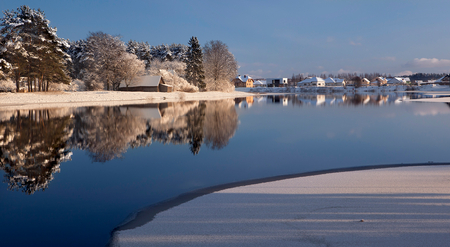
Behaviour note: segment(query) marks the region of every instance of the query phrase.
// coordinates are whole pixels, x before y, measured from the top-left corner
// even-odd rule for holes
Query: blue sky
[[[420,72],[429,72],[450,73],[450,15],[446,13],[450,7],[450,1],[401,1],[367,0],[355,1],[345,0],[283,1],[233,1],[179,1],[161,0],[157,1],[73,0],[37,0],[32,1],[0,1],[0,10],[13,9],[25,5],[43,10],[53,26],[58,28],[58,36],[72,40],[85,39],[90,31],[101,31],[115,35],[121,35],[124,42],[129,40],[146,41],[153,45],[177,43],[187,44],[191,36],[197,36],[202,45],[210,40],[220,40],[227,44],[240,65],[239,74],[248,74],[254,77],[290,77],[294,74],[303,73],[373,72],[388,73],[393,75]]]

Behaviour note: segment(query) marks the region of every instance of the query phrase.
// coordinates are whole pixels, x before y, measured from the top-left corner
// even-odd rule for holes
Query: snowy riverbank
[[[172,102],[199,100],[215,100],[251,96],[258,93],[252,93],[236,91],[232,92],[212,92],[190,93],[177,92],[169,93],[147,92],[129,92],[107,91],[86,91],[84,92],[56,92],[34,93],[0,93],[0,109],[10,110],[15,109],[45,108],[66,107],[97,106],[119,105],[128,104],[140,104],[151,103]]]
[[[450,218],[448,214],[448,205],[450,198],[448,194],[448,177],[450,173],[450,166],[427,166],[425,167],[408,167],[335,173],[289,179],[228,189],[200,197],[156,215],[155,219],[141,227],[117,232],[112,246],[231,246],[235,245],[244,246],[339,246],[445,246],[449,238]]]

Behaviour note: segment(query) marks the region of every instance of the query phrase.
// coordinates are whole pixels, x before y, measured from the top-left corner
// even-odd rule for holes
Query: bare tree
[[[137,55],[126,53],[122,58],[121,68],[122,74],[122,78],[123,82],[127,87],[131,85],[133,85],[137,82],[137,78],[144,73],[145,69],[145,65],[144,61],[137,59]]]
[[[206,86],[207,90],[214,91],[230,91],[234,89],[234,85],[231,83],[232,79],[236,77],[238,68],[238,64],[233,55],[228,49],[227,45],[220,41],[216,40],[217,41],[210,41],[206,43],[203,49],[204,55],[203,54],[206,82]]]
[[[84,73],[83,78],[86,84],[86,88],[92,90],[104,89],[111,90],[117,90],[123,78],[123,70],[121,67],[123,64],[123,57],[127,54],[125,45],[118,36],[114,36],[101,32],[97,32],[95,33],[91,33],[87,39],[85,56],[83,59],[86,64],[86,69]]]

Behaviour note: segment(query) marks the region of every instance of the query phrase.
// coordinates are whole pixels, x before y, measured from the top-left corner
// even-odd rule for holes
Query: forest
[[[175,90],[189,92],[216,90],[227,91],[235,89],[230,82],[236,76],[238,67],[237,62],[225,43],[217,40],[209,41],[202,47],[196,37],[191,37],[189,45],[179,44],[171,44],[151,45],[147,42],[131,40],[125,44],[120,37],[101,32],[90,32],[86,39],[71,41],[57,36],[57,29],[50,26],[50,22],[41,9],[36,10],[26,6],[22,6],[14,10],[6,10],[0,21],[0,91],[27,92],[61,90],[118,90],[120,83],[133,84],[141,75],[153,75],[162,76],[167,84],[172,85]]]

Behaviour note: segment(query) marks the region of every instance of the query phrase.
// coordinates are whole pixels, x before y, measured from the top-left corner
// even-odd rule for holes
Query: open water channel
[[[1,246],[104,246],[109,244],[114,231],[131,222],[136,222],[133,227],[144,224],[152,218],[137,216],[142,210],[161,202],[167,201],[189,192],[214,186],[256,179],[315,171],[387,164],[446,162],[450,161],[449,143],[450,137],[450,106],[444,103],[424,103],[403,101],[409,97],[422,97],[416,94],[393,93],[382,95],[314,95],[300,94],[239,98],[232,100],[190,102],[104,107],[94,107],[8,111],[0,111],[0,165],[2,180],[0,184],[0,224]]]

